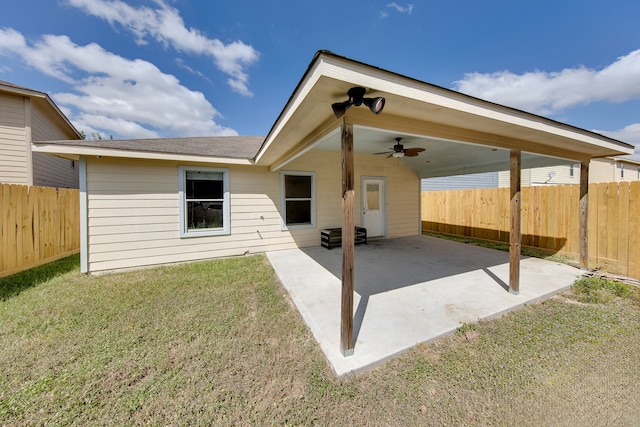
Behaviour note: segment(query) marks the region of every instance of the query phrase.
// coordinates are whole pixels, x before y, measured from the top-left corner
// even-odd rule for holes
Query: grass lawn
[[[463,326],[457,334],[418,347],[367,373],[336,379],[324,356],[262,255],[99,276],[80,275],[76,256],[0,280],[0,425],[364,425],[377,426],[400,425],[638,425],[640,417],[640,300],[638,292],[607,286],[596,288],[589,284],[555,298],[480,324]]]

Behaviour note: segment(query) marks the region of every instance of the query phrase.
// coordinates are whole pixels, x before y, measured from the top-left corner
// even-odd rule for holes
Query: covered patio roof
[[[354,355],[354,208],[355,186],[354,153],[372,154],[388,151],[396,138],[402,138],[403,147],[424,149],[419,156],[392,158],[388,160],[406,163],[422,178],[504,170],[510,170],[510,245],[508,291],[516,296],[520,291],[521,206],[520,202],[521,168],[580,162],[580,222],[579,226],[581,266],[586,268],[588,213],[588,169],[591,158],[633,153],[633,147],[623,142],[539,116],[479,99],[378,68],[324,51],[319,50],[268,135],[256,158],[256,163],[277,171],[296,158],[313,149],[341,151],[342,179],[342,267],[340,345],[343,356]],[[372,114],[365,108],[353,108],[361,105],[363,100],[353,101],[361,89],[354,89],[354,99],[349,93],[351,88],[363,88],[365,98],[386,98],[383,114]],[[350,108],[342,114],[334,114],[332,104],[344,102],[348,95]]]
[[[594,157],[612,156],[633,153],[633,146],[592,132],[522,111],[489,102],[378,68],[325,51],[318,51],[265,140],[264,144],[256,158],[256,163],[278,170],[297,157],[311,149],[340,151],[341,142],[340,127],[345,121],[353,125],[354,152],[369,154],[388,150],[394,143],[394,138],[402,136],[405,147],[420,147],[426,150],[418,156],[399,159],[414,169],[420,178],[455,175],[509,169],[509,151],[516,149],[522,152],[522,166],[526,168],[566,163],[587,162]],[[340,120],[334,115],[330,104],[346,100],[349,88],[360,86],[367,89],[367,97],[384,97],[387,102],[381,115],[375,116],[365,108],[350,108]]]

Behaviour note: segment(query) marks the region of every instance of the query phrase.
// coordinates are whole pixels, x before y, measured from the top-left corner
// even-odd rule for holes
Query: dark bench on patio
[[[329,249],[341,246],[342,240],[342,228],[330,228],[321,230],[321,245]],[[355,239],[354,244],[367,243],[367,232],[366,228],[355,226]]]

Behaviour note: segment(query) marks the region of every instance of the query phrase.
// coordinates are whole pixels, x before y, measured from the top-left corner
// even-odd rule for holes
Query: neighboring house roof
[[[47,108],[53,109],[56,114],[73,133],[77,135],[78,139],[82,139],[82,135],[69,120],[66,116],[46,93],[31,89],[8,82],[0,80],[0,92],[5,92],[18,95],[27,96],[34,100],[35,102],[43,104]]]
[[[415,170],[420,178],[505,170],[509,168],[509,151],[514,150],[522,151],[522,168],[590,160],[595,157],[633,154],[633,146],[595,133],[536,115],[476,98],[385,70],[325,51],[318,51],[261,146],[256,148],[255,157],[231,157],[228,152],[214,152],[213,156],[178,153],[136,150],[118,146],[117,142],[106,140],[93,147],[61,144],[57,142],[34,144],[34,151],[67,156],[77,156],[85,154],[125,157],[171,158],[175,160],[245,162],[269,167],[273,171],[280,169],[294,159],[312,149],[339,151],[342,123],[353,124],[355,153],[371,154],[388,150],[396,137],[402,137],[405,146],[426,148],[420,156],[398,159]],[[340,120],[333,115],[332,103],[344,101],[350,88],[356,86],[367,88],[367,96],[383,96],[386,100],[384,112],[377,117],[364,108],[350,108]]]
[[[630,158],[625,156],[621,156],[619,157],[614,157],[610,159],[614,161],[622,163],[627,163],[632,165],[636,165],[640,166],[640,161],[635,158]],[[637,157],[637,154],[636,156],[633,157]]]
[[[73,152],[78,155],[100,155],[105,156],[173,160],[242,163],[250,164],[255,157],[265,137],[220,136],[211,137],[195,137],[144,139],[114,140],[109,139],[95,140],[86,140],[52,141],[45,143],[37,143],[41,152],[47,152],[47,147],[55,151],[60,151],[61,147],[67,147],[67,152]]]

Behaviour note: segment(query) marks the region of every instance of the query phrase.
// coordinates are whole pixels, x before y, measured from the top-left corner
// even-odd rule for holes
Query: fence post
[[[521,152],[517,150],[512,150],[510,154],[510,247],[509,292],[515,294],[519,294],[520,263],[521,241]]]
[[[580,261],[580,269],[588,269],[588,201],[589,179],[589,162],[581,162],[580,175],[580,186],[579,219],[579,239]]]

